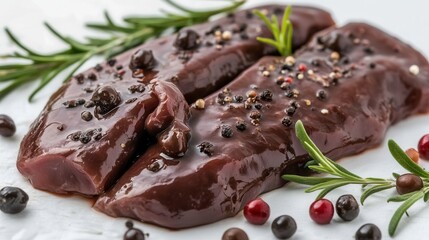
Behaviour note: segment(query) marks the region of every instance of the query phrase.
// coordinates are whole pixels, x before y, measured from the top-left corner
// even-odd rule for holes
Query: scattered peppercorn
[[[326,199],[319,199],[312,203],[309,209],[309,213],[312,220],[319,224],[329,224],[333,217],[334,212],[334,208],[332,202]]]
[[[14,135],[16,131],[16,126],[12,118],[7,115],[3,114],[0,114],[0,135],[4,137],[10,137]]]
[[[260,111],[254,110],[250,112],[249,117],[252,119],[260,119],[261,117],[261,113],[259,112]]]
[[[178,33],[175,41],[174,44],[175,47],[181,50],[191,50],[197,48],[200,42],[200,36],[195,31],[188,29],[187,30],[183,30]]]
[[[141,93],[145,91],[145,85],[143,84],[135,84],[137,85],[133,85],[128,88],[128,89],[131,93],[135,93],[137,92]]]
[[[334,52],[331,53],[330,58],[332,61],[338,61],[340,58],[340,54],[339,53],[334,51]]]
[[[205,154],[209,156],[212,156],[214,151],[214,145],[209,142],[203,142],[198,145],[197,146],[200,152]]]
[[[419,73],[419,67],[416,65],[411,65],[409,69],[409,72],[413,74],[414,75],[418,75]]]
[[[257,95],[256,91],[252,90],[247,93],[247,97],[251,98],[255,98]]]
[[[204,109],[205,107],[205,101],[202,99],[198,99],[195,103],[195,107],[198,109]]]
[[[318,90],[316,93],[316,97],[321,100],[323,100],[327,98],[327,96],[328,96],[326,91],[322,89]]]
[[[223,124],[222,126],[221,124],[221,134],[223,137],[228,138],[232,137],[233,133],[232,127],[231,126],[227,124]]]
[[[382,236],[382,234],[380,230],[376,225],[372,224],[364,224],[364,225],[360,227],[357,231],[355,235],[355,239],[358,240],[381,240]]]
[[[422,136],[418,143],[418,151],[421,158],[425,160],[429,160],[429,134],[424,134],[426,135]]]
[[[94,68],[95,71],[100,72],[104,69],[103,68],[100,64],[97,64]]]
[[[256,109],[261,110],[263,106],[262,104],[258,102],[259,103],[255,103],[254,106]]]
[[[244,100],[243,96],[239,95],[235,95],[237,96],[234,96],[234,101],[238,103],[244,102],[242,101]]]
[[[100,114],[105,114],[107,113],[120,104],[121,100],[121,98],[119,94],[116,90],[109,86],[102,86],[95,91],[91,99],[95,104],[96,108],[96,112]]]
[[[243,212],[244,216],[249,223],[257,225],[263,225],[268,219],[270,215],[270,208],[268,204],[260,198],[256,198],[258,199],[253,200],[246,204],[243,210]]]
[[[236,124],[236,128],[240,131],[242,131],[246,130],[247,126],[245,122],[246,121],[241,120],[237,120]]]
[[[282,120],[282,124],[287,127],[290,127],[292,124],[293,123],[290,117],[284,117]]]
[[[299,63],[298,70],[302,72],[303,72],[307,71],[307,66],[305,64],[301,63],[300,65]]]
[[[86,121],[89,121],[93,119],[93,114],[92,116],[91,112],[85,111],[81,113],[81,118]]]
[[[268,89],[264,90],[260,95],[260,98],[265,101],[272,101],[273,95],[272,91]]]
[[[419,154],[417,150],[413,148],[410,148],[405,151],[405,152],[407,155],[413,162],[418,163],[419,159]]]
[[[423,188],[423,182],[421,178],[420,177],[410,173],[409,173],[399,176],[396,180],[396,188],[397,192],[401,195],[412,192],[417,191]]]
[[[279,239],[288,239],[292,237],[295,233],[297,229],[297,226],[295,221],[291,216],[287,215],[283,215],[278,217],[272,222],[271,228],[274,235]]]
[[[114,58],[107,60],[107,64],[112,67],[116,64],[117,60]]]
[[[145,233],[141,230],[136,228],[135,229],[133,224],[131,221],[127,221],[125,224],[128,229],[125,233],[123,237],[123,240],[144,240],[150,235],[147,233]]]
[[[360,210],[359,205],[356,200],[352,195],[348,194],[339,197],[336,203],[336,211],[339,217],[345,221],[351,221],[355,219],[359,214]]]
[[[222,240],[249,240],[249,238],[248,236],[242,229],[238,228],[231,228],[227,230],[223,233]]]
[[[22,211],[26,208],[29,198],[26,192],[25,193],[22,189],[15,187],[5,187],[0,190],[0,210],[5,213],[10,214],[16,214]]]
[[[129,68],[133,71],[140,70],[149,70],[154,68],[156,64],[156,59],[154,58],[152,50],[150,50],[138,49],[131,57],[131,59],[129,64]]]
[[[155,161],[148,165],[147,169],[152,172],[159,172],[157,171],[161,170],[161,165],[158,160],[156,161]]]
[[[290,116],[294,115],[294,114],[296,110],[296,108],[292,106],[287,108],[286,109],[286,113]]]
[[[97,80],[97,75],[95,73],[91,73],[88,75],[88,79],[92,80],[93,81]]]

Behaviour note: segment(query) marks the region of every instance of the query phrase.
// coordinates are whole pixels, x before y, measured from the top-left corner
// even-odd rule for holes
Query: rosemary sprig
[[[304,191],[309,192],[320,191],[317,199],[323,198],[327,194],[333,190],[340,187],[353,184],[360,185],[364,188],[366,187],[361,196],[360,201],[362,205],[367,198],[373,194],[379,192],[395,187],[397,177],[400,175],[393,172],[393,178],[386,179],[382,178],[363,178],[347,170],[324,155],[310,138],[306,132],[303,124],[300,120],[296,122],[295,127],[296,134],[302,145],[313,160],[306,164],[308,168],[319,173],[325,173],[331,175],[327,177],[309,177],[294,175],[282,175],[285,180],[311,186]],[[405,169],[411,173],[422,178],[424,185],[421,190],[402,195],[390,197],[387,202],[403,202],[401,206],[396,210],[391,219],[388,230],[390,235],[393,236],[402,217],[411,206],[422,198],[426,203],[429,199],[429,173],[417,164],[413,162],[403,150],[399,146],[395,141],[389,139],[388,146],[390,151],[395,160]]]
[[[95,29],[105,32],[110,33],[110,37],[101,38],[88,37],[86,42],[78,41],[57,31],[50,25],[45,23],[48,30],[65,43],[67,44],[68,48],[53,54],[43,54],[32,50],[25,45],[7,28],[5,30],[6,34],[17,47],[19,47],[20,51],[5,55],[0,57],[0,59],[5,59],[13,61],[17,60],[22,63],[4,64],[0,64],[0,83],[5,82],[10,82],[7,86],[0,90],[0,99],[13,91],[21,85],[40,79],[38,87],[33,91],[29,97],[30,102],[36,94],[60,74],[68,70],[68,72],[62,81],[67,81],[83,64],[96,55],[102,55],[109,58],[138,45],[144,42],[149,38],[156,37],[168,29],[172,29],[176,31],[185,26],[207,21],[212,16],[221,13],[233,11],[243,4],[246,1],[238,0],[228,0],[232,3],[229,6],[217,9],[204,11],[195,11],[180,5],[170,0],[163,0],[182,13],[178,14],[163,11],[164,15],[159,17],[142,17],[124,18],[124,24],[120,25],[114,22],[107,12],[105,14],[106,23],[91,23],[86,25],[90,28]]]
[[[291,11],[291,6],[287,6],[285,10],[279,27],[279,22],[275,14],[272,14],[270,19],[262,12],[258,10],[254,10],[254,12],[258,17],[262,19],[273,35],[274,39],[265,38],[261,37],[257,37],[257,40],[263,43],[276,47],[279,53],[283,56],[287,56],[292,54],[292,44],[293,26],[289,18]]]

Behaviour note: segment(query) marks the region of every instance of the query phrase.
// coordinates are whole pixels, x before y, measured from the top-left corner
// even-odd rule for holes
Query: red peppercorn
[[[270,208],[269,206],[266,202],[259,198],[256,199],[246,204],[243,211],[245,217],[247,221],[253,224],[258,225],[263,225],[268,219],[270,215]]]
[[[423,136],[422,137],[419,141],[418,146],[418,151],[422,159],[429,160],[429,134],[427,134]]]
[[[309,210],[310,218],[311,216],[312,220],[319,224],[329,224],[333,217],[334,213],[334,207],[331,201],[330,201],[326,199],[321,199],[312,203]]]
[[[292,83],[293,81],[294,80],[290,77],[287,77],[285,81],[288,83]]]
[[[299,68],[298,66],[299,71],[304,72],[307,70],[307,66],[304,64],[303,63],[299,64]]]

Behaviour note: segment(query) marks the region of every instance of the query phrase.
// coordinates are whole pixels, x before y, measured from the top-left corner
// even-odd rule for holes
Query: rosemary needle
[[[289,18],[290,14],[292,10],[291,6],[287,6],[284,11],[280,27],[277,18],[275,14],[271,15],[271,20],[265,14],[258,10],[254,10],[254,14],[255,14],[264,21],[265,25],[266,25],[273,35],[274,39],[265,38],[261,37],[258,37],[257,40],[263,43],[276,47],[279,53],[283,56],[288,56],[292,54],[292,46],[293,26]]]
[[[14,91],[20,86],[40,79],[39,85],[34,90],[29,97],[29,101],[33,100],[34,96],[60,74],[67,71],[69,72],[62,80],[67,81],[74,74],[78,71],[83,64],[96,55],[104,55],[106,59],[112,57],[144,42],[148,39],[158,36],[168,29],[172,29],[176,31],[185,26],[191,25],[207,21],[211,16],[222,13],[233,11],[242,5],[245,1],[240,1],[228,0],[232,3],[229,6],[217,9],[204,11],[195,11],[180,5],[170,0],[163,0],[181,13],[179,14],[163,11],[164,15],[159,17],[133,17],[124,19],[124,24],[120,25],[114,22],[107,12],[105,12],[105,23],[93,23],[87,24],[87,27],[105,32],[110,33],[110,37],[101,38],[88,37],[86,42],[81,42],[60,33],[49,24],[45,23],[48,30],[62,41],[68,45],[68,49],[51,54],[42,54],[32,50],[25,45],[6,27],[4,32],[21,51],[1,56],[0,59],[17,60],[27,62],[18,64],[0,64],[0,83],[5,82],[10,83],[0,90],[0,99]]]
[[[362,206],[365,200],[370,196],[375,193],[390,189],[396,186],[396,179],[400,175],[393,172],[393,178],[388,179],[380,178],[363,178],[353,173],[331,160],[323,154],[310,138],[306,132],[303,123],[299,120],[295,125],[295,129],[297,137],[305,149],[313,160],[308,163],[307,167],[315,172],[328,174],[328,177],[310,177],[295,175],[282,175],[283,179],[293,182],[311,186],[304,191],[309,192],[320,191],[317,199],[323,198],[328,193],[337,188],[348,185],[360,185],[365,189],[362,194],[360,200]],[[422,179],[424,184],[423,188],[417,191],[401,195],[394,196],[387,199],[387,202],[403,202],[393,215],[390,221],[388,230],[390,235],[393,236],[401,219],[406,212],[413,204],[422,199],[426,202],[429,200],[429,172],[425,171],[422,167],[412,161],[404,151],[399,146],[395,141],[389,139],[388,144],[390,152],[396,161],[406,170]]]

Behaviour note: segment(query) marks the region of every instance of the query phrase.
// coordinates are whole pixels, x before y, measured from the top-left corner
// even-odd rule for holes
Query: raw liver
[[[205,99],[205,110],[193,109],[190,124],[192,137],[186,155],[178,159],[164,158],[158,144],[150,147],[107,193],[102,195],[95,204],[96,209],[115,217],[128,217],[170,228],[185,228],[213,222],[234,215],[243,208],[246,203],[262,193],[282,186],[285,182],[280,178],[284,173],[309,174],[303,166],[310,159],[302,148],[294,133],[294,124],[298,119],[302,120],[310,136],[326,155],[334,159],[356,154],[380,144],[388,127],[396,122],[413,114],[427,112],[429,108],[429,64],[422,55],[405,43],[371,26],[360,23],[352,23],[343,27],[326,30],[319,34],[306,46],[296,54],[296,64],[292,67],[284,66],[284,57],[265,57],[225,87],[230,90],[217,92]],[[243,96],[246,102],[246,92],[253,90],[260,94],[267,88],[273,93],[271,102],[268,93],[255,102],[262,104],[260,122],[256,125],[251,123],[251,115],[256,117],[256,104],[250,104],[251,109],[246,109],[244,103],[225,101],[225,96]],[[292,75],[293,82],[284,91],[276,82],[279,76],[286,76]],[[232,126],[233,135],[229,138],[221,137],[221,127],[224,123]],[[304,79],[298,80],[300,63],[304,65],[315,73],[304,72]],[[240,131],[234,126],[239,118],[247,123],[247,129]],[[419,65],[420,72],[416,76],[408,71],[411,65]],[[316,98],[316,93],[323,88],[325,92],[325,99]],[[282,124],[283,117],[287,117],[290,112],[290,127]],[[330,57],[335,50],[341,57],[336,63]],[[212,149],[197,147],[205,141],[213,145]]]
[[[188,107],[185,98],[189,101],[205,96],[227,83],[265,54],[274,53],[274,49],[256,41],[256,36],[270,36],[260,19],[248,14],[250,10],[243,10],[230,17],[225,17],[215,21],[186,28],[195,30],[201,37],[201,44],[197,49],[189,51],[180,51],[173,46],[176,35],[164,37],[146,43],[94,68],[76,76],[65,84],[52,96],[47,105],[22,141],[17,164],[18,169],[36,188],[57,193],[76,193],[91,196],[103,193],[133,162],[136,152],[142,152],[153,142],[147,139],[161,138],[157,134],[166,129],[163,151],[171,157],[182,155],[181,148],[185,148],[189,132],[184,122]],[[317,31],[333,25],[333,21],[328,13],[318,9],[305,7],[294,7],[291,17],[295,29],[293,41],[295,49],[303,44]],[[130,58],[137,49],[152,50],[157,63],[153,69],[144,71],[143,77],[129,69]],[[233,30],[243,23],[247,23],[247,28],[240,33],[234,33],[231,40],[226,42],[219,51],[214,45],[209,46],[206,42],[214,42],[214,34],[205,34],[217,26],[221,26],[223,30]],[[94,98],[94,93],[101,87],[109,87],[118,93],[119,97],[114,99],[114,108],[106,107],[102,100],[98,99],[99,105],[88,107],[74,102],[83,100],[87,103]],[[270,12],[276,12],[280,17],[285,6],[273,5],[260,7]],[[83,120],[81,114],[85,111],[94,116],[88,121]],[[240,37],[244,32],[248,39]],[[182,144],[177,147],[173,143]]]

